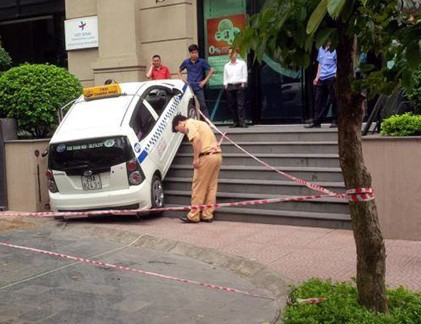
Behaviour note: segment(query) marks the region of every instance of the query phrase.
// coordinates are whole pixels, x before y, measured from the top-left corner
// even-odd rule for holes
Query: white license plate
[[[98,174],[94,175],[88,176],[82,176],[81,179],[82,185],[82,189],[87,191],[88,190],[97,190],[102,188],[102,184],[101,182],[100,175]]]

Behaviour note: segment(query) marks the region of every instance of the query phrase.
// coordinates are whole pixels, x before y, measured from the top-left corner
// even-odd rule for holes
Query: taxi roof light
[[[111,84],[99,86],[94,87],[84,88],[83,92],[84,98],[86,101],[105,98],[116,97],[120,96],[122,92],[120,87],[118,83],[115,83]]]

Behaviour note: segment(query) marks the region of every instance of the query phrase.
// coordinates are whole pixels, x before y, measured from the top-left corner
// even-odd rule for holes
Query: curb
[[[103,239],[110,239],[123,244],[129,244],[135,240],[138,239],[132,246],[140,247],[158,251],[172,253],[181,256],[186,256],[229,271],[243,278],[249,279],[251,282],[260,288],[265,289],[271,292],[277,300],[287,298],[288,293],[287,288],[289,282],[278,273],[257,262],[252,261],[242,257],[226,255],[214,249],[210,248],[198,247],[192,244],[161,238],[146,234],[140,236],[128,231],[115,230],[95,227],[91,230],[83,226],[82,230]],[[65,226],[67,230],[71,228]],[[81,228],[78,228],[79,233]]]
[[[171,253],[179,256],[183,256],[197,260],[231,272],[236,275],[248,280],[258,288],[266,290],[272,294],[278,309],[278,316],[270,323],[278,323],[279,319],[279,315],[284,311],[288,297],[288,287],[289,281],[280,274],[259,263],[242,257],[226,255],[214,249],[210,248],[198,247],[192,244],[161,238],[146,234],[140,236],[129,231],[116,230],[98,227],[91,223],[89,228],[83,225],[64,223],[63,230],[73,230],[79,233],[84,232],[102,239],[112,240],[124,244],[129,244],[137,240],[132,246],[144,248],[162,252]]]

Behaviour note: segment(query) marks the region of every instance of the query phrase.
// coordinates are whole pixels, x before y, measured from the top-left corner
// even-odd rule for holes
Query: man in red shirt
[[[171,78],[171,74],[167,66],[163,64],[161,64],[161,59],[159,55],[154,55],[152,58],[152,62],[150,67],[146,74],[146,78],[149,79],[156,80],[169,79]]]

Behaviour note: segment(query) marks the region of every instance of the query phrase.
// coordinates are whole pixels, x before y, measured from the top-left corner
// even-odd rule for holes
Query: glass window
[[[81,174],[87,169],[97,172],[103,172],[110,169],[111,166],[117,165],[126,162],[135,156],[125,136],[112,137],[88,139],[61,143],[51,144],[49,151],[49,157],[48,164],[50,169],[54,170],[65,171],[67,175],[77,175]]]
[[[145,99],[151,106],[154,109],[158,116],[162,114],[165,109],[165,108],[173,96],[174,95],[170,89],[163,87],[155,87],[148,90],[146,91],[146,95]]]
[[[130,121],[130,125],[134,131],[139,141],[146,137],[153,128],[156,122],[155,118],[153,116],[146,106],[144,105],[142,100],[140,100],[135,109],[133,113],[132,117]]]

